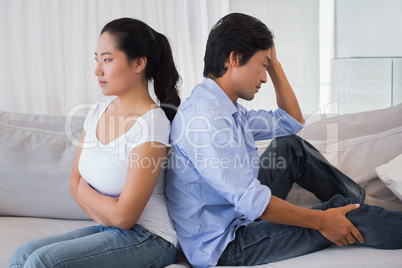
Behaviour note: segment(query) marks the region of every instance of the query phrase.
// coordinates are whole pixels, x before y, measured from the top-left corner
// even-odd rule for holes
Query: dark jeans
[[[365,240],[364,244],[356,244],[375,248],[390,249],[402,248],[402,212],[389,211],[379,207],[364,205],[365,191],[357,184],[333,166],[308,142],[295,135],[275,139],[260,157],[260,168],[258,178],[262,184],[267,185],[275,196],[285,200],[294,182],[316,195],[324,203],[316,205],[313,209],[320,209],[324,210],[356,203],[361,203],[361,207],[347,214],[347,218],[358,228]],[[239,228],[236,233],[236,238],[227,247],[221,256],[218,265],[256,265],[270,263],[306,254],[320,250],[334,244],[321,235],[318,231],[312,229],[276,224],[261,220],[257,220],[250,224]]]

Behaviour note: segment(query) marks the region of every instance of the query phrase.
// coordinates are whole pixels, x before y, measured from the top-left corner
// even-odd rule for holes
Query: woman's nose
[[[96,67],[94,72],[96,76],[102,76],[103,74],[102,68],[100,63],[98,63],[97,62]]]

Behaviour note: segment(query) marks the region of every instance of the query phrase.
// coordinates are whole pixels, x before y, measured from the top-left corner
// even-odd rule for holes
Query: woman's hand
[[[91,191],[97,191],[91,187],[84,178],[81,177],[77,188],[77,195],[78,199],[83,200],[82,196],[83,197],[89,193]],[[106,227],[111,227],[111,225],[103,222],[87,207],[87,209],[90,211],[86,211],[89,216],[95,221],[99,224]],[[82,201],[82,204],[85,205],[85,203],[86,202]]]

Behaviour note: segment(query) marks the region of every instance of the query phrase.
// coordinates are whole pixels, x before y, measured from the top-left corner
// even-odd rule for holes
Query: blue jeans
[[[21,267],[111,267],[164,267],[175,262],[177,253],[175,246],[144,228],[140,225],[135,225],[129,230],[123,230],[115,227],[109,228],[99,225],[97,226],[87,227],[63,234],[59,235],[41,238],[27,243],[18,248],[10,260],[10,267],[14,268]]]
[[[258,178],[262,183],[270,187],[273,195],[285,200],[294,182],[316,195],[324,203],[315,205],[313,209],[325,210],[331,208],[345,206],[349,204],[361,203],[361,207],[347,214],[348,218],[362,234],[365,240],[364,244],[355,243],[359,245],[384,249],[395,249],[402,248],[402,212],[389,211],[379,207],[364,205],[365,191],[357,184],[333,166],[308,142],[294,135],[275,139],[260,157],[260,166]],[[276,224],[258,219],[249,225],[240,227],[236,232],[236,237],[226,248],[219,260],[218,265],[226,266],[247,265],[256,265],[270,263],[318,251],[334,244],[321,235],[318,231],[306,228]],[[272,157],[282,160],[278,166],[272,166]],[[263,162],[270,161],[271,166]]]

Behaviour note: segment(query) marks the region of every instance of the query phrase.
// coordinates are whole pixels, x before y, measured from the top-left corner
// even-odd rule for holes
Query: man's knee
[[[280,148],[287,147],[298,148],[302,147],[303,143],[304,140],[298,136],[294,134],[294,135],[287,136],[276,138],[271,142],[270,146],[271,146],[274,148]]]
[[[360,202],[359,201],[355,199],[345,197],[339,194],[335,195],[329,200],[321,205],[321,209],[326,210],[332,208],[336,208],[346,206],[351,204],[355,204]]]

